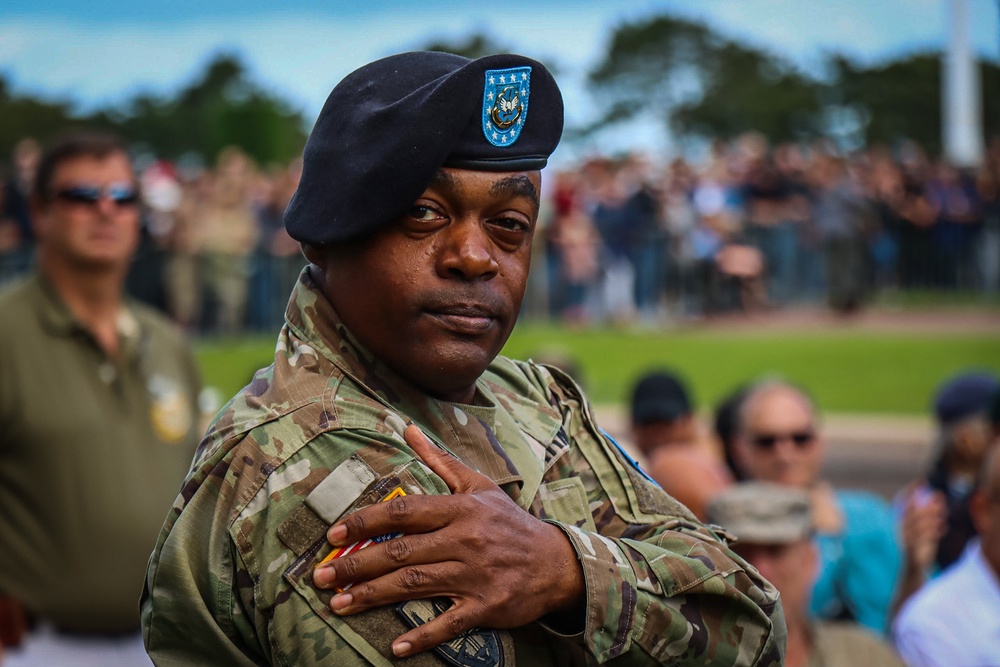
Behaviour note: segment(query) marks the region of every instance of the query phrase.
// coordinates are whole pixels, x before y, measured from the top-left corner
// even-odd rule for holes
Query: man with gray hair
[[[902,663],[889,645],[873,632],[855,623],[817,620],[809,611],[809,598],[819,564],[819,553],[813,539],[814,531],[809,493],[801,489],[760,482],[749,482],[726,488],[709,503],[708,520],[718,524],[737,538],[732,548],[775,585],[782,597],[788,631],[785,663],[786,667],[902,667]]]
[[[827,444],[819,425],[815,404],[804,390],[784,381],[768,380],[752,386],[741,404],[733,450],[734,460],[745,478],[789,486],[806,492],[810,500],[820,557],[819,574],[816,578],[812,598],[812,612],[822,618],[853,619],[879,633],[887,630],[887,616],[893,599],[902,560],[901,549],[895,538],[896,521],[886,501],[868,492],[836,490],[820,476]]]

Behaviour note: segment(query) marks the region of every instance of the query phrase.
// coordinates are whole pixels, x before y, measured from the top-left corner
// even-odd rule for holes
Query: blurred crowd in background
[[[879,294],[894,290],[931,290],[992,295],[1000,293],[1000,139],[991,143],[981,170],[962,170],[930,157],[916,144],[869,148],[844,155],[826,143],[769,145],[762,135],[750,133],[731,141],[716,141],[701,161],[633,153],[619,157],[593,157],[573,166],[548,169],[532,283],[524,308],[529,317],[549,316],[565,324],[614,323],[657,324],[700,317],[820,304],[849,315]],[[259,166],[236,147],[224,149],[211,166],[173,163],[147,155],[137,156],[144,207],[144,237],[127,286],[133,295],[166,311],[188,332],[233,335],[246,331],[272,331],[280,325],[290,287],[304,263],[297,244],[285,234],[281,216],[298,183],[300,163]],[[6,166],[0,199],[0,283],[31,267],[33,247],[28,191],[39,153],[38,143],[28,137],[19,142]]]
[[[556,176],[554,208],[544,231],[552,313],[567,321],[620,320],[710,315],[733,310],[752,311],[804,303],[826,303],[839,312],[851,312],[862,306],[876,291],[901,289],[982,290],[995,293],[1000,287],[1000,143],[994,141],[983,169],[971,173],[931,159],[914,143],[894,151],[876,147],[843,156],[825,144],[769,146],[761,135],[748,134],[732,142],[716,142],[706,160],[696,165],[678,157],[661,167],[644,155],[631,155],[619,160],[597,158]]]

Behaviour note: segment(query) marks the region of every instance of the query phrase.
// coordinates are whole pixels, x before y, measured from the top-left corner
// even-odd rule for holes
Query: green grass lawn
[[[986,368],[1000,374],[1000,334],[913,334],[848,331],[770,332],[702,331],[632,332],[610,329],[571,331],[548,325],[520,324],[503,352],[515,358],[528,358],[554,349],[576,361],[583,382],[592,400],[598,403],[625,403],[633,381],[648,367],[672,367],[688,378],[699,407],[710,406],[737,384],[767,374],[777,374],[806,386],[826,412],[925,414],[936,386],[951,374],[969,368]],[[195,349],[207,384],[217,387],[227,398],[245,384],[256,368],[269,364],[273,356],[274,337],[225,341],[200,340]]]

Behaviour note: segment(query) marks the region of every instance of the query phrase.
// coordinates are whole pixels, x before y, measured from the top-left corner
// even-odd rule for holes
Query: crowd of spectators
[[[643,322],[653,324],[730,312],[758,312],[803,304],[827,304],[837,312],[852,313],[879,291],[921,289],[1000,292],[1000,138],[991,143],[981,170],[962,170],[930,158],[917,146],[908,143],[893,151],[877,146],[845,155],[824,144],[770,146],[762,136],[750,133],[730,142],[715,141],[706,159],[696,163],[679,156],[663,164],[642,153],[586,159],[572,168],[549,169],[536,261],[540,278],[525,305],[529,314],[545,313],[567,324]],[[224,149],[213,164],[201,169],[152,158],[140,159],[145,235],[128,284],[131,293],[165,310],[187,331],[237,334],[244,330],[271,330],[280,325],[287,293],[304,262],[298,247],[283,230],[282,213],[298,183],[299,164],[260,167],[237,148]],[[33,243],[27,190],[38,156],[38,142],[25,138],[13,151],[0,192],[0,282],[25,271],[32,262]]]
[[[933,161],[916,145],[905,145],[896,151],[875,147],[845,155],[823,144],[770,146],[760,135],[749,134],[731,142],[715,142],[706,161],[696,165],[679,156],[662,167],[640,153],[617,159],[598,157],[556,175],[553,207],[545,235],[551,313],[567,322],[652,320],[717,314],[731,310],[756,311],[802,303],[826,303],[840,313],[859,309],[878,289],[999,290],[1000,279],[1000,139],[993,142],[981,170],[960,170],[942,161]]]
[[[944,379],[931,399],[931,409],[937,432],[930,462],[922,474],[895,494],[891,501],[867,490],[840,488],[822,476],[828,447],[818,406],[804,389],[773,378],[751,379],[715,408],[714,433],[709,435],[692,421],[696,408],[682,376],[660,367],[639,378],[631,395],[629,441],[648,474],[701,519],[721,526],[735,537],[735,549],[780,589],[788,628],[786,665],[869,665],[881,667],[944,667],[1000,665],[1000,424],[1000,380],[991,372],[969,371]]]

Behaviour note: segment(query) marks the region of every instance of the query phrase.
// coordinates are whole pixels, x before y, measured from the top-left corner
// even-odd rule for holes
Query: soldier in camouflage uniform
[[[596,424],[588,402],[572,379],[554,369],[497,356],[516,320],[525,286],[540,189],[540,173],[562,130],[562,99],[551,75],[537,62],[512,54],[471,60],[441,53],[409,53],[377,61],[351,74],[333,90],[306,146],[302,182],[286,214],[286,226],[310,259],[292,294],[272,367],[263,370],[223,410],[210,429],[150,561],[142,607],[146,646],[157,665],[459,665],[467,667],[601,663],[745,665],[780,665],[784,645],[784,621],[775,589],[727,548],[726,542],[653,484]]]

